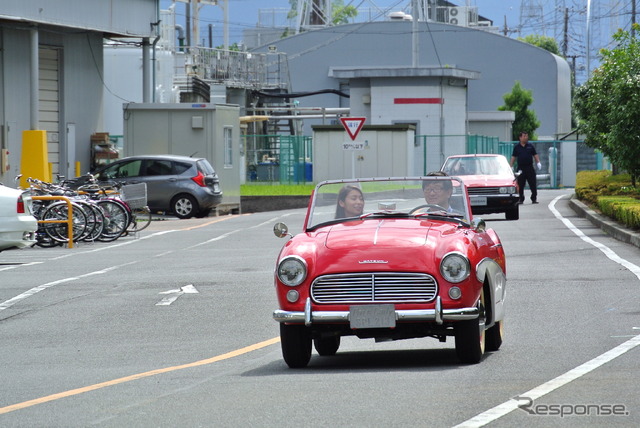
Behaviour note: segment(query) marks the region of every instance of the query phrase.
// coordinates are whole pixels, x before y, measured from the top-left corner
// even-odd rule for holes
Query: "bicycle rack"
[[[67,220],[38,220],[38,223],[67,223],[68,233],[68,247],[73,249],[73,227],[72,208],[72,204],[70,199],[66,197],[62,196],[32,196],[31,198],[34,200],[61,200],[66,202],[68,211],[68,215]]]

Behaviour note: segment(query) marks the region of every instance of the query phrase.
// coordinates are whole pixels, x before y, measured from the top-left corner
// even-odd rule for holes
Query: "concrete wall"
[[[420,149],[414,145],[415,126],[406,124],[396,125],[364,125],[354,142],[364,144],[364,148],[360,150],[344,150],[343,143],[352,143],[344,128],[340,125],[319,125],[313,126],[313,181],[318,182],[323,180],[359,177],[389,177],[421,175],[421,171],[417,171],[416,159],[420,159]]]
[[[511,111],[489,111],[485,112],[468,112],[468,133],[472,135],[493,136],[498,137],[500,141],[509,141],[513,140],[512,129],[512,124],[515,119],[515,113]]]

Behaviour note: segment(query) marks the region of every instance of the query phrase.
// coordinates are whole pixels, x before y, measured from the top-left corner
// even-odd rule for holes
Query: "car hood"
[[[306,258],[312,277],[319,273],[351,272],[377,270],[386,270],[428,272],[436,272],[439,260],[449,251],[458,251],[466,254],[466,247],[470,242],[465,233],[466,229],[458,227],[457,223],[446,221],[435,221],[424,219],[368,219],[351,221],[318,229],[314,231],[298,235],[285,246],[281,257],[294,254]]]
[[[421,227],[416,228],[415,221],[405,221],[381,220],[379,221],[358,221],[345,223],[334,226],[330,229],[326,236],[325,243],[326,248],[334,250],[373,246],[376,247],[414,247],[423,246],[426,244],[428,232],[431,225],[427,223]]]
[[[489,187],[506,186],[510,186],[514,184],[515,177],[503,176],[472,175],[460,177],[463,181],[467,187]]]

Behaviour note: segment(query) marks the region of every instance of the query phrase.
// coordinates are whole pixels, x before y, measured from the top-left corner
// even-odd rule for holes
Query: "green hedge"
[[[612,175],[611,171],[582,171],[577,174],[575,191],[578,199],[598,209],[605,215],[633,229],[640,229],[640,188],[631,186],[631,180],[628,174]]]
[[[616,196],[602,196],[598,198],[598,206],[603,214],[620,222],[631,228],[640,229],[640,200],[632,197]]]

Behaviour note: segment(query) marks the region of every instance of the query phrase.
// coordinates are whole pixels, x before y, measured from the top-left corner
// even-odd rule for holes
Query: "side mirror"
[[[486,224],[484,220],[480,218],[474,218],[472,222],[472,225],[476,232],[484,232],[486,229]]]
[[[279,238],[283,238],[284,237],[289,236],[288,231],[288,227],[283,223],[279,222],[274,225],[273,231],[275,236]]]

